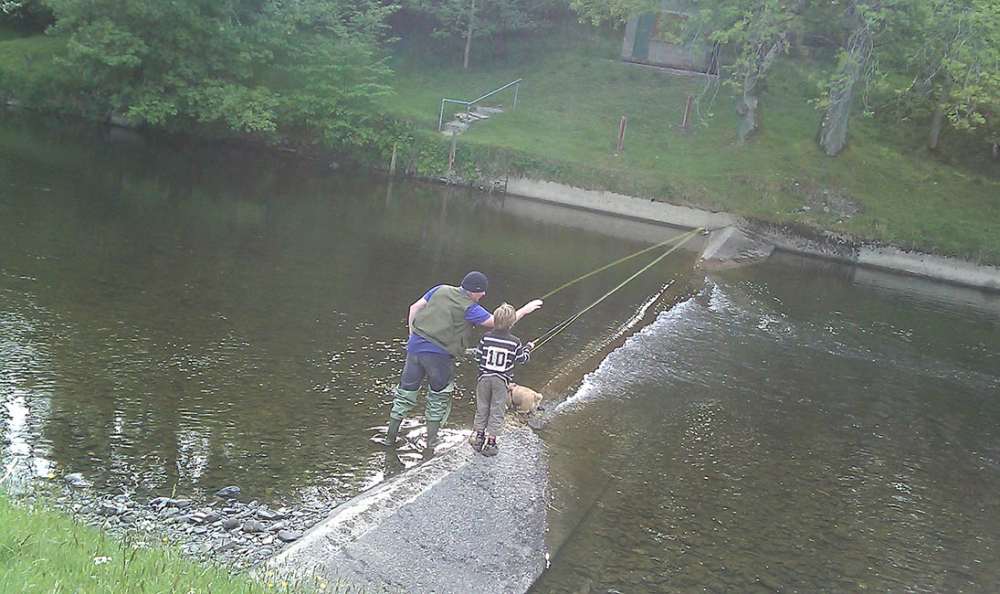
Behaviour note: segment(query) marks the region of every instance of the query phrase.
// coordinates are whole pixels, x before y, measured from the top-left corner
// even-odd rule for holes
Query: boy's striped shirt
[[[481,377],[488,376],[497,376],[503,378],[508,383],[512,381],[512,371],[515,364],[524,364],[530,359],[530,350],[523,346],[520,339],[509,333],[501,333],[492,331],[484,335],[476,349],[476,353]]]

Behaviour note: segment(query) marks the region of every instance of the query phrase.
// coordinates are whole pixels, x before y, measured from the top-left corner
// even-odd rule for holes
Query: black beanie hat
[[[470,271],[463,279],[461,285],[462,288],[471,293],[486,292],[488,287],[488,280],[485,274],[477,271]]]

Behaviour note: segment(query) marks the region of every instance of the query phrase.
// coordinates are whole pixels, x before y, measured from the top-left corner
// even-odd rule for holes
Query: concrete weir
[[[502,438],[499,455],[489,458],[474,453],[466,443],[458,444],[429,461],[388,480],[342,504],[292,546],[270,561],[269,568],[283,574],[312,575],[361,587],[367,592],[514,593],[527,591],[547,565],[545,548],[547,463],[541,441],[527,426],[510,429]]]
[[[711,233],[709,239],[702,252],[700,260],[703,267],[710,270],[717,270],[736,267],[751,264],[768,258],[774,251],[773,245],[734,226],[729,226]]]

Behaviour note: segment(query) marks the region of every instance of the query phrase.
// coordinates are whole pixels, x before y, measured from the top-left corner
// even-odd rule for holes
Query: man
[[[401,422],[416,404],[417,396],[425,377],[429,385],[425,411],[427,426],[427,442],[424,457],[432,456],[440,426],[446,421],[451,411],[455,362],[455,357],[462,356],[472,345],[472,328],[477,325],[488,329],[493,328],[493,316],[479,304],[488,289],[488,279],[482,272],[472,271],[465,275],[459,287],[439,285],[431,289],[410,306],[408,315],[409,335],[406,360],[391,411],[385,442],[389,446],[395,446]],[[533,300],[516,311],[518,320],[542,307],[542,300]]]

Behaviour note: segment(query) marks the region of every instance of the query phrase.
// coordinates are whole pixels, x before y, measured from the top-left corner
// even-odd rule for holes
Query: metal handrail
[[[442,131],[444,111],[446,104],[452,103],[466,106],[466,112],[468,112],[472,106],[502,91],[514,86],[514,95],[512,109],[516,109],[519,89],[519,86],[523,79],[517,79],[483,95],[476,99],[471,101],[443,98],[441,104],[439,115],[439,124],[438,131]]]

